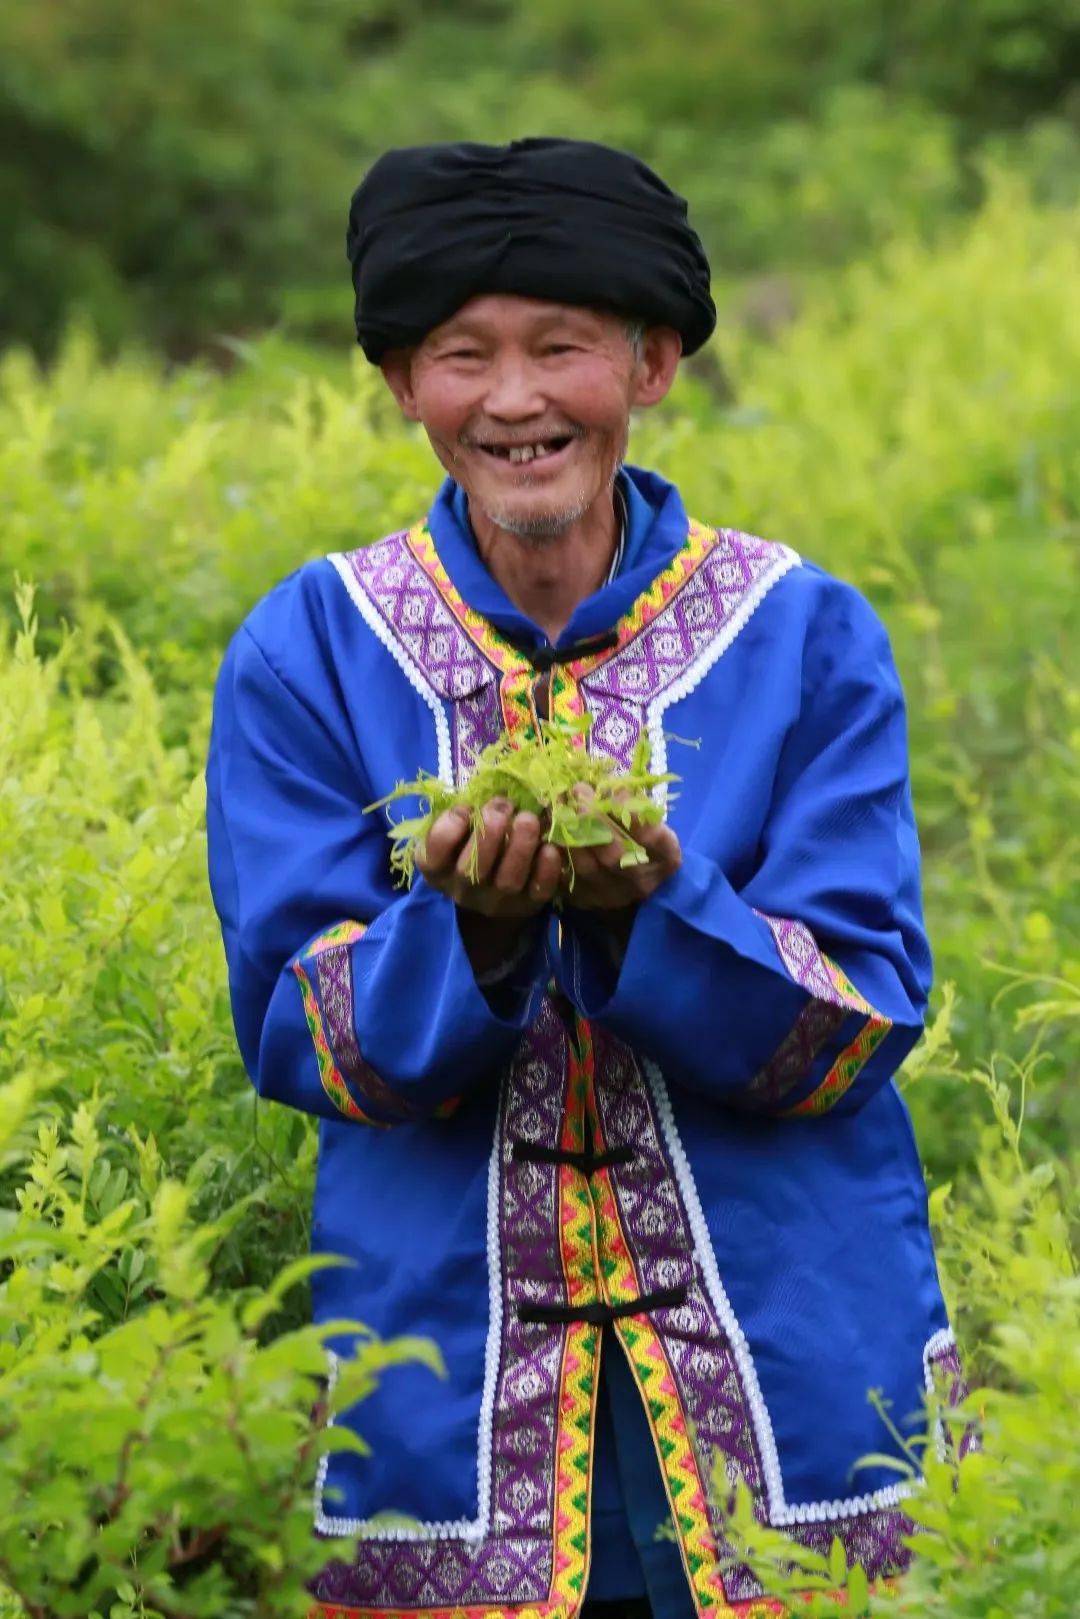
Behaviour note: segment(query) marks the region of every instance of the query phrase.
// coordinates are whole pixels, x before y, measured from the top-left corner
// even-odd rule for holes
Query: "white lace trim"
[[[658,1065],[644,1057],[643,1064],[689,1219],[694,1244],[709,1297],[729,1338],[750,1407],[750,1415],[762,1461],[771,1526],[778,1527],[842,1519],[893,1506],[922,1485],[922,1479],[905,1479],[866,1494],[836,1500],[790,1505],[786,1500],[779,1458],[768,1410],[764,1402],[750,1350],[721,1280],[693,1176],[675,1124],[667,1088]],[[931,1358],[955,1341],[951,1329],[941,1329],[928,1339],[923,1352],[924,1377],[928,1390],[932,1387]],[[944,1437],[938,1423],[937,1448],[944,1455]]]
[[[489,1288],[489,1327],[485,1351],[485,1374],[478,1435],[478,1504],[477,1533],[487,1534],[493,1521],[491,1503],[494,1412],[502,1349],[503,1321],[503,1284],[500,1227],[502,1192],[502,1170],[500,1160],[503,1096],[500,1096],[488,1173],[487,1238],[486,1244]]]
[[[341,553],[331,553],[328,557],[365,622],[396,662],[413,688],[430,709],[435,723],[437,746],[437,776],[449,786],[454,786],[449,722],[442,702],[404,646],[361,588],[347,557]]]
[[[692,1173],[675,1124],[669,1096],[660,1069],[651,1059],[642,1058],[642,1064],[652,1092],[658,1116],[687,1213],[694,1245],[708,1293],[733,1350],[741,1380],[749,1402],[751,1419],[762,1460],[771,1516],[785,1505],[778,1456],[769,1414],[762,1395],[748,1345],[722,1283]]]
[[[332,1452],[324,1452],[318,1462],[314,1491],[314,1520],[316,1529],[323,1534],[386,1541],[419,1541],[453,1539],[479,1540],[491,1531],[491,1510],[493,1419],[502,1343],[502,1276],[499,1225],[501,1185],[501,1168],[499,1157],[501,1130],[497,1122],[489,1163],[486,1240],[489,1284],[489,1325],[485,1354],[485,1377],[479,1418],[477,1476],[478,1512],[475,1520],[423,1521],[400,1525],[387,1524],[371,1519],[354,1519],[332,1516],[325,1511],[324,1492]],[[328,1394],[336,1385],[339,1355],[327,1348],[329,1365]],[[331,1415],[327,1426],[335,1424]],[[501,1103],[498,1118],[501,1123]]]
[[[924,1381],[928,1395],[933,1395],[934,1389],[931,1362],[935,1356],[955,1346],[956,1342],[954,1333],[951,1327],[946,1327],[935,1332],[926,1342],[923,1352]],[[934,1422],[934,1438],[936,1455],[940,1461],[946,1460],[948,1455],[948,1445],[944,1424],[939,1416]]]
[[[773,548],[779,555],[771,567],[758,578],[718,633],[688,665],[681,675],[646,707],[645,724],[651,746],[651,770],[663,774],[667,769],[667,756],[662,717],[668,708],[691,693],[745,626],[772,586],[793,567],[802,565],[802,557],[789,546],[774,542]],[[666,803],[667,784],[660,784],[653,791],[657,803]]]

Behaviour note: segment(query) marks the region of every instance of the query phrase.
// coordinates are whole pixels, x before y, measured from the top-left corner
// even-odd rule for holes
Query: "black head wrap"
[[[476,294],[504,292],[600,308],[679,330],[687,355],[702,347],[716,324],[708,261],[698,236],[688,222],[686,202],[634,155],[591,142],[532,136],[500,146],[466,142],[392,149],[378,158],[352,196],[346,242],[356,297],[356,335],[367,359],[376,364],[387,349],[414,345]]]

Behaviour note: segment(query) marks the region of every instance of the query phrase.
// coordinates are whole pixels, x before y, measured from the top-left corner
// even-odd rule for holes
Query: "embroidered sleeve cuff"
[[[528,939],[521,962],[511,967],[503,982],[483,991],[477,984],[457,926],[455,904],[419,879],[409,894],[385,910],[369,926],[354,920],[342,921],[311,939],[289,964],[299,989],[323,1093],[340,1116],[378,1127],[450,1114],[460,1104],[462,1092],[510,1058],[523,1030],[537,1011],[542,990],[542,939]]]
[[[351,946],[366,934],[366,924],[346,920],[314,937],[290,964],[300,988],[306,1021],[314,1046],[323,1090],[344,1117],[381,1128],[423,1115],[419,1109],[396,1095],[360,1053],[355,1031]],[[434,1109],[436,1115],[452,1112],[459,1098],[449,1098]]]

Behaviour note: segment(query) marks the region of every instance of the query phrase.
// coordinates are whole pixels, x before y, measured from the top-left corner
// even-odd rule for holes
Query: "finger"
[[[540,840],[540,823],[537,816],[529,812],[520,812],[512,820],[504,849],[495,866],[491,880],[495,889],[504,894],[519,894],[523,892],[529,879],[533,862]]]
[[[653,826],[641,826],[637,829],[636,836],[649,855],[650,864],[668,871],[676,869],[681,863],[681,847],[677,836],[671,827],[664,823]]]
[[[533,861],[528,890],[530,898],[539,905],[550,903],[560,886],[566,866],[565,852],[559,847],[548,843],[541,843]]]
[[[512,808],[508,800],[494,799],[484,805],[482,813],[483,828],[479,836],[471,836],[457,858],[456,869],[463,878],[473,883],[487,883],[494,865],[502,850]]]
[[[468,835],[471,816],[466,805],[454,805],[435,819],[416,857],[417,868],[426,876],[439,876],[449,872],[452,868]]]

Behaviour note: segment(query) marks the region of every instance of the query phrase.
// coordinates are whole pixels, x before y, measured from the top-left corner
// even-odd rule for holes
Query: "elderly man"
[[[923,1392],[960,1379],[928,1230],[925,1191],[909,1120],[891,1076],[919,1037],[930,983],[902,696],[885,630],[862,594],[782,544],[689,519],[676,486],[625,461],[630,410],[658,403],[715,325],[706,260],[681,199],[632,156],[589,143],[534,139],[396,150],[379,159],[353,196],[349,232],[359,340],[409,419],[421,423],[447,476],[428,511],[408,529],[302,565],[260,601],[231,641],[218,679],[208,776],[211,884],[223,929],[238,1042],[257,1092],[320,1116],[313,1248],[354,1262],[316,1275],[315,1317],[433,1337],[445,1357],[446,1379],[406,1364],[341,1419],[365,1437],[370,1455],[335,1449],[319,1469],[314,1527],[356,1546],[314,1582],[317,1614],[406,1616],[761,1613],[761,1587],[725,1538],[725,1498],[743,1481],[760,1520],[825,1551],[835,1535],[875,1579],[904,1567],[904,1495],[919,1484],[881,1461],[924,1433]],[[591,714],[588,747],[624,767],[643,726],[662,770],[672,732],[701,744],[671,760],[682,780],[663,825],[631,827],[650,858],[623,870],[619,844],[574,854],[575,881],[536,817],[492,799],[476,844],[461,810],[436,821],[408,892],[391,882],[386,818],[363,808],[422,767],[460,785],[483,747],[504,731],[527,738],[543,716]]]

